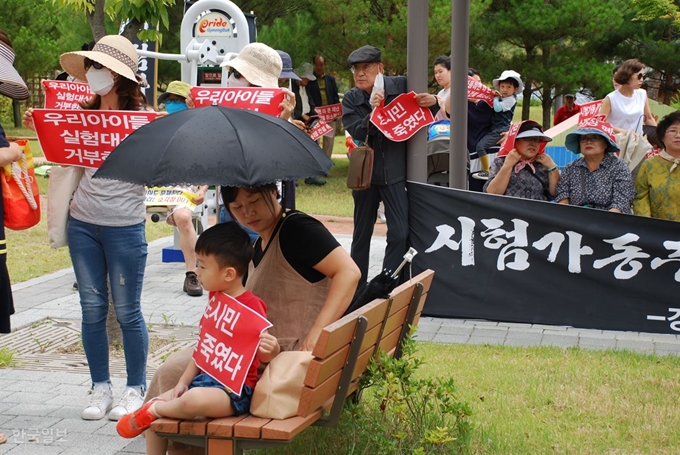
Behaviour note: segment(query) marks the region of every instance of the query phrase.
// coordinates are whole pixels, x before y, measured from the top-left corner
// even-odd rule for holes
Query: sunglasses
[[[643,80],[645,77],[646,76],[642,73],[638,73],[637,76],[638,80]]]
[[[85,58],[84,63],[84,67],[86,71],[91,67],[93,67],[97,70],[100,70],[105,67],[101,64],[88,58]]]

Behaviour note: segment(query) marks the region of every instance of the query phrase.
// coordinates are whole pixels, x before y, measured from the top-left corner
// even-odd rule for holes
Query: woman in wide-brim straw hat
[[[0,30],[0,94],[16,99],[24,99],[28,97],[29,92],[25,84],[13,66],[15,54],[10,40],[4,31]],[[11,333],[10,317],[14,312],[14,307],[10,279],[6,263],[7,255],[4,226],[4,211],[1,185],[0,188],[0,333]],[[0,125],[0,166],[8,165],[20,159],[23,153],[19,144],[7,141],[2,125]],[[0,432],[0,443],[7,440]]]
[[[146,387],[146,366],[148,347],[148,335],[140,304],[143,278],[147,254],[147,244],[145,236],[145,186],[118,181],[91,178],[97,169],[87,168],[71,201],[67,235],[70,254],[78,286],[82,311],[82,340],[90,371],[92,388],[89,405],[82,411],[81,417],[86,420],[101,420],[110,409],[109,419],[115,420],[141,407]],[[150,110],[140,87],[143,82],[138,73],[138,55],[132,43],[122,36],[110,35],[100,39],[91,51],[68,52],[59,59],[64,70],[78,79],[86,80],[96,95],[80,105],[83,109],[102,110]],[[109,369],[106,321],[109,304],[107,282],[109,276],[114,309],[122,331],[127,374],[127,386],[118,403],[112,410],[113,398]],[[32,113],[29,109],[24,118],[24,124],[33,129]]]
[[[283,66],[281,57],[274,49],[262,43],[250,43],[242,48],[237,57],[230,60],[226,60],[220,65],[229,67],[229,76],[226,86],[233,87],[250,87],[279,88],[278,80]],[[295,96],[290,90],[283,88],[286,97],[280,105],[282,110],[278,116],[286,121],[290,119],[295,106]]]
[[[620,150],[615,141],[614,128],[610,123],[594,118],[582,123],[577,130],[567,135],[565,142],[566,147],[574,153],[584,156],[567,165],[558,184],[555,200],[559,203],[579,206],[630,214],[631,210],[631,204],[636,192],[630,171],[625,163],[615,155]]]

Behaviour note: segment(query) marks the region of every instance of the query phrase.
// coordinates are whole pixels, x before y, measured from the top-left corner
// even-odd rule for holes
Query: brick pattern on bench
[[[261,448],[288,442],[311,425],[335,426],[340,417],[346,397],[358,388],[360,377],[365,371],[371,359],[381,350],[396,357],[401,357],[400,343],[408,333],[409,325],[417,326],[434,274],[432,270],[428,270],[399,286],[385,299],[377,299],[347,315],[324,328],[312,352],[315,358],[311,362],[304,383],[297,416],[282,420],[260,418],[250,415],[212,419],[201,418],[185,421],[164,418],[156,420],[150,428],[160,436],[186,443],[206,447],[206,454],[234,455],[242,454],[244,449]]]

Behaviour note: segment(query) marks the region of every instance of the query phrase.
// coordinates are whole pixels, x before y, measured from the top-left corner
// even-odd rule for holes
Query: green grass
[[[306,185],[303,179],[299,180],[298,186],[296,189],[296,208],[308,214],[340,216],[347,217],[353,217],[353,201],[351,192],[346,185],[346,179],[349,162],[348,158],[333,158],[334,163],[326,185],[322,186]],[[338,151],[337,144],[336,140],[336,151]]]
[[[418,353],[425,361],[418,374],[424,377],[453,377],[458,388],[461,400],[471,404],[473,429],[468,453],[494,455],[525,454],[680,454],[680,408],[677,397],[680,393],[680,359],[672,356],[664,357],[642,355],[624,351],[593,351],[576,348],[567,349],[543,347],[526,348],[418,343]],[[324,447],[337,447],[336,440],[352,440],[351,436],[340,431],[313,428],[304,433],[289,447],[258,452],[264,455],[301,454],[324,454]],[[333,450],[334,455],[362,453],[347,446],[344,451]]]
[[[0,349],[0,368],[12,367],[16,363],[15,356],[16,352],[14,350],[4,347]]]

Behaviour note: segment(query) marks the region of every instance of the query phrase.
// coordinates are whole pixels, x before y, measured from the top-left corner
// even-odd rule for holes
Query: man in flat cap
[[[384,203],[387,228],[387,244],[383,265],[383,269],[395,271],[408,249],[408,202],[405,183],[406,177],[406,142],[394,142],[388,139],[373,125],[369,121],[372,110],[384,101],[386,106],[399,95],[407,92],[407,79],[403,76],[383,76],[383,67],[380,49],[367,45],[353,51],[347,59],[354,77],[355,86],[345,94],[343,101],[343,114],[342,119],[344,127],[354,139],[362,141],[368,137],[368,144],[374,151],[374,161],[370,187],[364,190],[353,190],[354,208],[354,229],[351,250],[351,256],[361,270],[363,283],[367,280],[371,239],[380,201]],[[439,108],[436,96],[426,93],[420,93],[416,98],[420,106],[430,108],[435,115]],[[377,79],[377,87],[381,87],[381,78],[385,88],[372,94]]]

